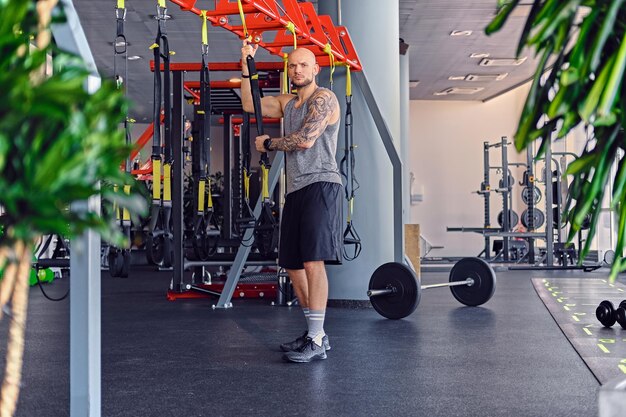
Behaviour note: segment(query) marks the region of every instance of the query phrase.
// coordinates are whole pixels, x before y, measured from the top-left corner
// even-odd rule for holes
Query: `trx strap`
[[[147,253],[149,261],[167,267],[172,267],[173,258],[173,236],[170,229],[170,223],[172,206],[171,197],[171,166],[172,162],[171,137],[170,72],[170,50],[165,26],[167,10],[164,0],[157,0],[157,15],[158,27],[155,41],[149,48],[153,50],[154,58],[154,103],[153,112],[154,124],[152,153],[153,175],[153,189],[152,208]],[[160,117],[162,100],[164,115],[164,159],[161,158],[161,138]],[[164,65],[163,78],[163,87],[161,80],[161,57]],[[163,161],[163,183],[161,183],[161,165]],[[161,195],[161,184],[164,192]]]
[[[208,36],[206,11],[201,11],[202,25],[202,65],[200,75],[200,103],[197,111],[199,122],[199,137],[198,152],[196,156],[200,158],[196,195],[196,218],[194,224],[194,232],[193,247],[196,257],[202,260],[206,260],[216,252],[220,235],[219,225],[214,214],[210,178],[210,132],[211,102],[210,75],[208,65]]]
[[[127,60],[128,56],[127,49],[127,40],[124,33],[124,25],[126,14],[126,9],[124,4],[124,0],[117,0],[117,5],[115,9],[116,25],[116,36],[113,43],[114,49],[114,74],[116,85],[119,90],[123,90],[125,96],[127,96],[127,89],[128,71]],[[111,245],[109,248],[107,258],[109,266],[109,272],[112,277],[128,277],[130,266],[130,249],[126,248],[119,248]],[[127,208],[120,209],[117,204],[114,204],[114,209],[119,226],[123,234],[129,243],[131,236],[131,223],[130,214]],[[127,112],[124,116],[124,127],[126,144],[131,145],[130,128],[129,124],[130,122]],[[130,156],[124,161],[124,169],[126,173],[131,173],[130,160]],[[126,194],[130,194],[130,185],[126,185],[122,188]],[[123,69],[120,71],[118,60],[123,64]],[[114,190],[116,193],[119,189],[118,185],[114,185]]]
[[[250,140],[250,117],[248,113],[243,112],[243,122],[240,129],[240,133],[242,174],[242,189],[243,193],[241,201],[242,201],[240,217],[235,222],[237,232],[240,237],[242,245],[247,246],[251,242],[244,241],[244,233],[246,229],[254,227],[256,222],[250,203],[250,183],[251,171],[250,167],[251,163]]]
[[[276,250],[278,243],[278,225],[271,209],[272,204],[269,194],[269,174],[270,164],[267,152],[262,152],[260,161],[261,175],[261,186],[262,206],[261,213],[256,223],[255,230],[255,241],[258,251],[265,257],[269,256]],[[260,136],[264,135],[263,118],[261,104],[261,93],[258,80],[259,77],[256,68],[254,58],[248,54],[247,59],[247,63],[255,116],[258,134]]]
[[[355,159],[354,151],[356,147],[353,141],[353,125],[351,107],[352,96],[351,89],[351,78],[349,65],[346,65],[346,103],[345,126],[345,144],[344,155],[340,163],[340,169],[342,176],[346,179],[345,192],[345,196],[348,204],[347,221],[347,225],[344,234],[344,246],[343,253],[344,259],[350,261],[355,259],[360,255],[362,247],[360,238],[352,221],[355,193],[359,189],[359,184],[354,173],[356,160]],[[354,250],[350,255],[345,246],[353,246]]]

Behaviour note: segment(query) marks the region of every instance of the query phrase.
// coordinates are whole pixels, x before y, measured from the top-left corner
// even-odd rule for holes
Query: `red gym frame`
[[[363,71],[347,28],[343,26],[335,26],[329,16],[318,16],[312,3],[293,0],[282,0],[282,6],[275,0],[241,0],[245,21],[245,30],[243,24],[233,25],[230,17],[235,15],[239,24],[240,14],[238,0],[215,0],[215,9],[206,11],[206,18],[213,26],[222,27],[237,35],[242,41],[249,34],[252,41],[282,59],[278,62],[257,62],[256,69],[263,71],[283,71],[287,49],[294,48],[294,38],[298,48],[305,48],[313,51],[320,66],[346,66],[352,71]],[[173,288],[167,291],[167,298],[172,301],[181,298],[203,298],[214,291],[222,292],[218,306],[226,294],[229,300],[232,295],[231,291],[237,291],[240,297],[250,298],[265,297],[276,297],[277,283],[238,283],[238,274],[234,281],[237,286],[233,289],[230,273],[226,282],[209,285],[197,285],[199,291],[185,291],[183,283],[183,265],[173,265]],[[174,85],[179,85],[180,89],[190,93],[195,103],[199,101],[198,82],[184,82],[180,73],[201,71],[201,63],[170,63],[170,69],[174,74]],[[195,7],[197,0],[169,0],[185,11],[189,11],[201,17],[203,10]],[[208,63],[209,71],[241,71],[241,62],[233,63]],[[240,88],[240,83],[225,81],[212,81],[211,88]],[[174,258],[184,260],[182,249],[182,229],[178,230],[174,225],[174,242],[180,242],[179,254]],[[173,192],[173,202],[175,215],[178,207],[182,216],[182,194]],[[262,39],[265,32],[274,32],[268,33],[267,40]],[[154,71],[154,62],[150,61],[150,69]],[[176,176],[183,173],[173,172],[173,181]],[[182,114],[182,110],[175,107],[175,110]]]
[[[322,66],[331,66],[329,52],[333,54],[333,63],[347,65],[354,71],[360,71],[362,67],[346,26],[334,26],[331,17],[326,15],[318,16],[312,3],[293,0],[282,0],[283,7],[274,0],[241,0],[246,26],[253,42],[258,44],[269,52],[282,58],[285,54],[285,47],[293,46],[293,34],[286,28],[292,25],[297,39],[297,46],[309,49],[317,56],[318,63]],[[214,26],[223,27],[243,39],[246,37],[243,25],[234,25],[231,21],[231,16],[239,16],[238,1],[222,0],[215,0],[215,9],[206,11],[207,18]],[[203,10],[195,7],[197,0],[169,0],[185,11],[189,11],[200,16]],[[263,32],[276,32],[275,38],[271,41],[263,41]]]

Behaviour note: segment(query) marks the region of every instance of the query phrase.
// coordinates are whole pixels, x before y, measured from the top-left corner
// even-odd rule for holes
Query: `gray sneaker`
[[[281,344],[280,349],[284,352],[289,352],[296,351],[303,347],[307,340],[308,331],[305,331],[303,335],[297,338],[293,341]],[[328,336],[324,335],[322,342],[326,351],[332,350],[329,344]]]
[[[316,360],[322,360],[327,359],[327,355],[324,346],[318,346],[312,339],[307,337],[304,345],[299,349],[295,351],[285,353],[282,358],[287,361],[299,363],[305,363],[310,362]]]

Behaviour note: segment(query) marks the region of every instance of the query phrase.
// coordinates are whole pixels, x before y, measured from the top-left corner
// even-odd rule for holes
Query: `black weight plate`
[[[121,276],[123,265],[123,258],[121,250],[111,248],[108,253],[109,273],[111,277],[116,278]]]
[[[519,215],[513,210],[509,209],[509,227],[513,227],[517,225],[519,221]],[[503,211],[500,211],[497,217],[497,222],[502,228],[503,224]]]
[[[541,227],[545,222],[545,216],[543,212],[537,208],[533,208],[532,212],[533,214],[533,229],[537,229]],[[527,209],[522,212],[521,221],[523,226],[528,228],[530,223],[529,210]]]
[[[466,306],[477,306],[485,303],[494,295],[496,284],[496,277],[495,273],[489,264],[483,260],[478,258],[463,258],[455,264],[450,273],[449,282],[464,281],[468,278],[472,278],[474,282],[473,286],[456,286],[450,287],[453,297]]]
[[[536,186],[528,187],[529,186],[522,188],[521,197],[524,204],[529,205],[530,201],[531,193],[532,191],[532,195],[534,204],[536,204],[540,202],[542,197],[542,193],[540,189]]]
[[[371,304],[378,313],[389,319],[401,319],[413,313],[420,301],[421,291],[420,282],[413,270],[407,266],[400,263],[391,262],[382,265],[375,270],[369,282],[369,290],[380,289],[385,289],[389,287],[393,287],[397,290],[394,294],[370,297]]]
[[[124,249],[122,254],[123,260],[122,267],[120,273],[120,277],[125,278],[129,277],[131,258],[131,253],[129,249]]]
[[[614,325],[616,321],[615,309],[612,303],[607,300],[603,300],[599,305],[596,310],[596,317],[604,327],[610,327]]]

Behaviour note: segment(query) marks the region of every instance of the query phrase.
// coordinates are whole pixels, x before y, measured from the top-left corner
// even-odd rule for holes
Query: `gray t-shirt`
[[[319,138],[317,138],[312,147],[307,149],[285,152],[286,160],[286,166],[287,194],[296,191],[316,182],[328,182],[342,184],[341,178],[335,158],[340,120],[334,124],[328,125]],[[284,112],[284,120],[285,134],[287,135],[301,128],[307,114],[309,102],[305,102],[298,109],[295,105],[298,99],[292,99],[286,104]]]

